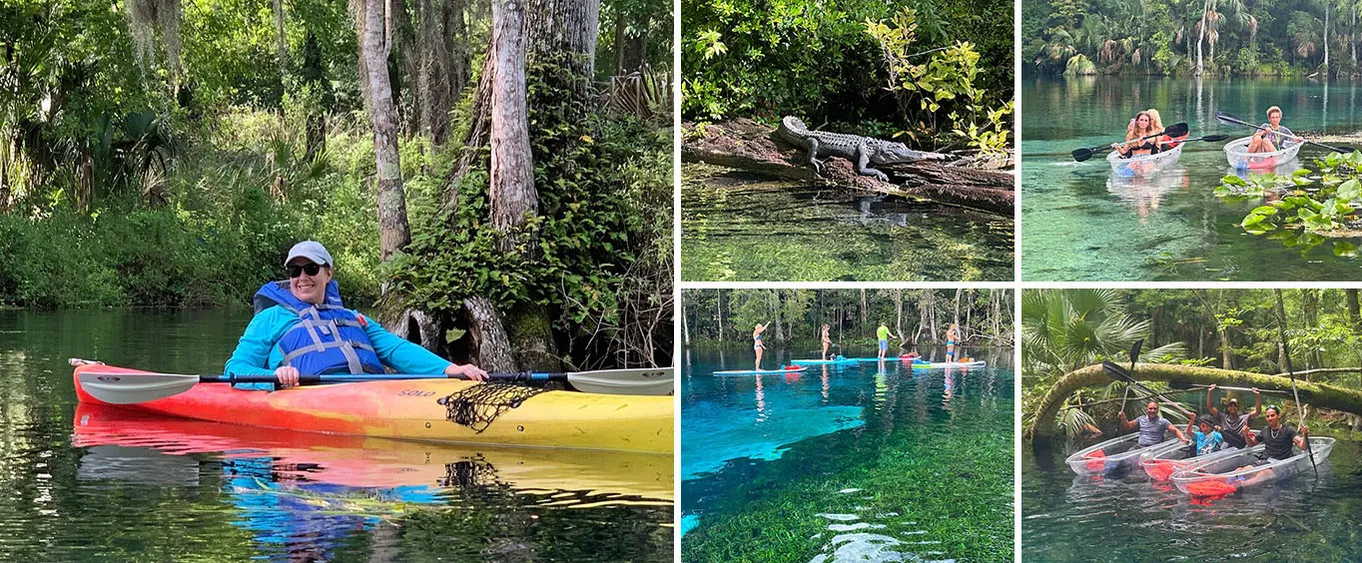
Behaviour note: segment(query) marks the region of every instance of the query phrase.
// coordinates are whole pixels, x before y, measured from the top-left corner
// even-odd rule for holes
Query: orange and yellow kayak
[[[520,393],[513,386],[446,379],[382,381],[299,387],[271,392],[237,389],[218,383],[200,383],[184,393],[143,403],[116,405],[120,408],[174,417],[243,425],[327,433],[456,443],[583,448],[669,454],[673,451],[673,396],[606,395],[554,390]],[[82,372],[137,375],[148,372],[99,364],[78,365],[73,376],[79,400],[87,404],[104,404],[83,389],[78,375]]]

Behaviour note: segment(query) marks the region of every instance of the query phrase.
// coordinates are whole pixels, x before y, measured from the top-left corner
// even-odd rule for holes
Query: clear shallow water
[[[241,426],[147,418],[118,409],[77,406],[67,359],[72,356],[173,373],[217,373],[249,318],[249,311],[134,311],[0,312],[0,561],[86,561],[146,559],[152,553],[169,560],[512,560],[672,560],[672,459],[664,456],[442,445],[258,429]]]
[[[797,561],[926,560],[1010,561],[1012,540],[1013,380],[1010,350],[967,350],[990,363],[988,369],[912,370],[896,360],[841,366],[814,366],[801,373],[738,377],[713,377],[714,370],[751,368],[750,348],[688,350],[682,365],[682,559],[688,561],[734,560]],[[793,359],[786,350],[774,350],[770,366]]]
[[[1028,561],[1065,561],[1124,562],[1143,560],[1225,560],[1356,561],[1362,558],[1362,545],[1355,540],[1362,529],[1362,448],[1356,440],[1340,437],[1327,461],[1319,465],[1318,482],[1310,468],[1292,480],[1213,500],[1195,500],[1170,484],[1150,483],[1142,471],[1119,480],[1076,476],[1063,463],[1064,451],[1078,451],[1080,444],[1037,457],[1030,443],[1023,443],[1022,516],[1023,557]]]
[[[742,172],[701,165],[683,166],[682,211],[682,279],[695,281],[964,280],[1011,280],[1013,276],[1013,220],[948,206],[908,202],[876,195],[865,195],[846,188],[815,188],[803,183],[768,179]]]
[[[1068,155],[1073,149],[1108,144],[1123,137],[1127,122],[1136,112],[1153,107],[1159,110],[1166,125],[1187,121],[1193,138],[1220,132],[1233,139],[1251,134],[1251,129],[1216,122],[1215,111],[1227,111],[1255,124],[1265,121],[1263,113],[1271,104],[1283,107],[1283,124],[1302,134],[1350,134],[1362,130],[1362,86],[1351,83],[1328,84],[1298,80],[1203,80],[1200,88],[1190,79],[1100,77],[1072,79],[1024,79],[1021,92],[1024,108],[1022,144],[1022,276],[1028,280],[1268,280],[1285,281],[1362,279],[1362,260],[1349,251],[1336,256],[1333,240],[1311,248],[1288,248],[1280,241],[1245,233],[1238,223],[1260,200],[1227,204],[1211,195],[1223,176],[1232,173],[1221,150],[1225,143],[1188,143],[1177,166],[1148,179],[1115,179],[1103,153],[1079,164]],[[1325,151],[1307,145],[1297,161],[1308,166]],[[1356,245],[1359,239],[1335,239]]]

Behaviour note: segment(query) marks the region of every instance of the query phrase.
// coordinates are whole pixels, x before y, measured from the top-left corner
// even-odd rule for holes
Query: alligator
[[[947,155],[938,153],[914,151],[901,143],[854,135],[809,130],[800,119],[786,115],[774,132],[773,139],[808,150],[808,161],[813,165],[816,172],[821,173],[823,163],[817,158],[835,156],[844,158],[852,162],[857,174],[875,177],[881,181],[888,181],[888,176],[881,171],[867,166],[871,163],[882,165],[926,159],[947,159]]]

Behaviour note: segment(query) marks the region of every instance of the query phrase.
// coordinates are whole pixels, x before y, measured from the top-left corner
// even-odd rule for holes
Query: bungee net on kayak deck
[[[493,383],[483,383],[455,392],[436,401],[447,408],[447,420],[469,428],[480,434],[487,429],[501,414],[510,409],[518,408],[525,400],[544,392],[548,389],[509,384]]]

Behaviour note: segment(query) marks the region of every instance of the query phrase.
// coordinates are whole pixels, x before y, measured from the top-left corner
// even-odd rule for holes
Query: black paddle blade
[[[1129,371],[1125,368],[1109,361],[1104,361],[1102,365],[1105,372],[1112,374],[1115,378],[1130,382],[1133,379]]]
[[[1092,149],[1086,148],[1080,148],[1072,151],[1071,155],[1075,161],[1082,162],[1091,158],[1094,154]]]
[[[1215,135],[1211,135],[1205,136],[1200,139],[1201,141],[1212,142],[1217,142],[1222,141],[1228,138],[1228,135],[1222,134],[1217,134]]]
[[[1164,134],[1171,137],[1180,137],[1188,134],[1189,128],[1188,124],[1184,122],[1180,123],[1176,123],[1164,129]]]

